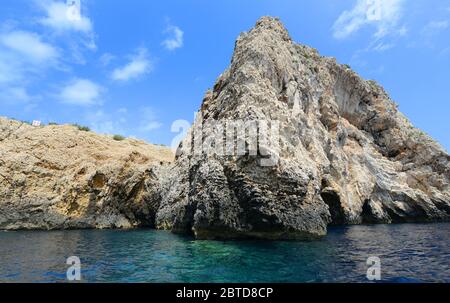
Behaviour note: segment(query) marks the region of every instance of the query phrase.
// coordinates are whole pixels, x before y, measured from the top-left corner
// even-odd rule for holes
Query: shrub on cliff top
[[[125,140],[125,137],[120,135],[115,135],[114,134],[113,139],[117,141],[121,141]]]
[[[80,131],[84,131],[89,132],[90,130],[90,128],[86,126],[84,126],[77,124],[72,124],[73,126],[78,128]]]

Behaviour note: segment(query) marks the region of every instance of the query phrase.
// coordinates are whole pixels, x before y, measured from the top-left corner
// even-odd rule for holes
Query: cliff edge
[[[68,229],[91,228],[129,228],[143,226],[154,226],[154,219],[157,207],[153,202],[158,200],[159,183],[158,174],[174,159],[170,149],[151,145],[144,142],[132,139],[117,141],[111,137],[79,130],[76,126],[59,125],[36,127],[18,121],[0,118],[0,229],[8,230],[25,229]]]

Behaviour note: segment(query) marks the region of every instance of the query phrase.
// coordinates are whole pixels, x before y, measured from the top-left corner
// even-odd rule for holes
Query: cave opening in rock
[[[345,224],[345,217],[343,209],[341,203],[339,195],[336,192],[332,191],[326,191],[321,193],[321,196],[324,202],[328,205],[331,217],[331,222],[329,225],[335,226],[337,225],[341,225]]]
[[[364,202],[362,209],[361,218],[362,216],[362,223],[365,224],[371,224],[376,223],[375,216],[372,209],[371,205],[371,201],[370,199],[366,199]]]

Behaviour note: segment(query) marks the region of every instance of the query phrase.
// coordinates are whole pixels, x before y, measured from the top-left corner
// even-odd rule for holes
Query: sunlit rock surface
[[[0,118],[0,229],[12,230],[21,229],[64,229],[87,228],[129,228],[141,226],[154,226],[155,213],[159,205],[159,182],[158,175],[173,159],[173,154],[169,149],[152,145],[133,139],[128,139],[119,142],[114,140],[109,136],[98,135],[91,132],[81,131],[75,126],[48,126],[36,127],[10,119]]]
[[[373,81],[365,81],[347,66],[337,63],[335,59],[321,56],[312,48],[294,43],[279,20],[264,16],[251,31],[241,34],[237,41],[231,65],[218,79],[213,89],[207,92],[201,108],[200,115],[189,134],[180,147],[176,161],[168,176],[164,178],[161,206],[156,217],[157,227],[183,233],[193,232],[198,239],[236,238],[309,239],[325,235],[329,224],[385,223],[448,220],[450,212],[450,197],[449,182],[450,172],[449,155],[439,144],[421,131],[413,127],[382,88]],[[213,122],[226,120],[267,121],[279,121],[279,141],[261,144],[256,151],[249,148],[254,135],[242,133],[247,149],[245,155],[196,154],[194,150],[195,133],[201,132],[204,143],[222,131]],[[279,151],[272,155],[276,165],[261,165],[277,146]],[[223,131],[224,137],[230,133]]]

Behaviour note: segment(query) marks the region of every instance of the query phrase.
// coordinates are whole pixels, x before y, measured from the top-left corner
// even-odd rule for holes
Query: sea
[[[55,282],[82,283],[111,282],[123,283],[144,282],[154,283],[195,282],[271,283],[275,282],[302,283],[417,283],[450,282],[450,223],[435,223],[429,224],[371,225],[348,226],[330,228],[327,236],[318,241],[196,241],[193,237],[176,235],[169,232],[143,229],[133,230],[18,231],[14,232],[0,232],[0,282]]]

